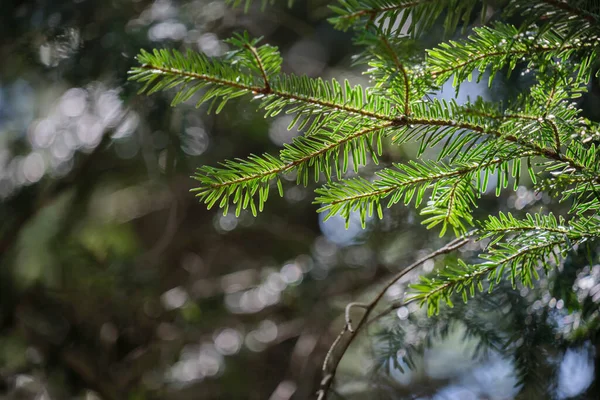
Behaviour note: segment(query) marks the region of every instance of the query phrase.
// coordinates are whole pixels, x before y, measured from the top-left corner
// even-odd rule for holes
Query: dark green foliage
[[[362,29],[381,22],[388,22],[385,31],[386,35],[394,35],[394,29],[402,28],[406,26],[408,33],[415,37],[421,34],[437,22],[444,13],[443,26],[447,32],[453,32],[461,23],[466,25],[477,7],[480,15],[485,16],[486,7],[488,2],[484,1],[482,7],[479,1],[475,0],[340,0],[338,5],[334,5],[330,7],[338,16],[330,18],[330,22],[338,29],[346,30],[350,28]]]

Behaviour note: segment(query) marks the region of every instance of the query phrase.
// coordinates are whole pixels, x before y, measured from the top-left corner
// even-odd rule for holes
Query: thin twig
[[[367,322],[370,315],[389,288],[406,275],[423,263],[440,255],[449,253],[463,246],[469,242],[475,231],[471,231],[465,235],[452,241],[446,245],[416,261],[408,266],[398,273],[380,290],[372,301],[368,303],[350,303],[346,308],[346,312],[345,316],[346,322],[343,328],[332,344],[325,358],[323,365],[323,375],[317,395],[317,400],[325,400],[336,374],[337,368],[343,356],[361,328]],[[356,326],[352,328],[349,322],[349,309],[354,306],[365,308],[365,313]],[[349,333],[348,339],[344,341],[341,340]]]
[[[410,113],[410,84],[407,72],[404,66],[399,60],[396,53],[392,48],[389,42],[385,36],[381,36],[381,40],[391,55],[396,66],[401,72],[403,76],[404,84],[404,113],[407,117]]]
[[[556,92],[556,86],[558,81],[558,77],[554,77],[553,82],[552,88],[544,107],[545,111],[543,115],[543,120],[549,124],[553,132],[555,148],[559,154],[561,150],[561,143],[558,128],[554,122],[549,117],[549,113],[550,107],[554,99]]]
[[[246,48],[251,52],[257,63],[258,68],[261,72],[265,87],[264,86],[264,91],[266,92],[270,92],[271,90],[271,86],[270,86],[266,71],[261,59],[256,49],[257,48],[251,47],[253,46],[246,45]]]
[[[369,305],[369,304],[365,303],[361,303],[353,302],[347,305],[345,309],[345,318],[346,326],[350,332],[354,332],[353,328],[352,327],[352,322],[350,316],[351,308],[354,307],[358,307],[366,309],[368,309]]]

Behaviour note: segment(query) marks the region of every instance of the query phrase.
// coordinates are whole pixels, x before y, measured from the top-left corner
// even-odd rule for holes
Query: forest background
[[[326,19],[332,15],[327,2],[318,0],[272,5],[262,11],[257,3],[246,12],[217,1],[5,1],[0,7],[0,337],[0,399],[299,399],[312,398],[320,382],[322,361],[344,322],[344,306],[370,293],[383,280],[418,257],[444,244],[436,232],[426,231],[414,209],[399,207],[390,209],[381,221],[370,220],[363,231],[357,215],[346,230],[342,217],[324,221],[313,202],[313,189],[287,184],[284,198],[274,198],[257,218],[244,211],[240,218],[204,209],[188,191],[196,184],[189,178],[196,167],[251,153],[276,152],[300,132],[287,129],[291,116],[264,119],[251,102],[234,101],[216,116],[187,103],[171,109],[171,95],[138,96],[139,85],[126,80],[140,48],[190,48],[214,57],[230,49],[223,40],[242,30],[280,48],[286,71],[368,85],[360,67],[352,67],[352,33],[335,30]],[[558,341],[557,330],[576,330],[580,319],[598,299],[600,268],[582,255],[569,258],[551,290],[541,281],[535,289],[502,287],[498,298],[476,300],[429,320],[416,303],[393,311],[383,325],[367,329],[342,362],[332,398],[433,399],[598,398],[596,340],[586,331],[578,341]],[[479,96],[497,102],[526,88],[531,77],[519,70],[507,77],[501,73],[490,89],[486,81],[465,83],[456,95],[449,81],[435,96],[460,102]],[[537,210],[550,201],[524,184],[515,191],[484,198],[476,212]],[[589,118],[599,120],[599,89],[595,81],[582,107]],[[385,164],[405,160],[415,149],[390,146],[382,160]],[[421,40],[419,47],[431,47],[447,37],[440,25]],[[591,301],[574,312],[564,306],[574,294]],[[493,347],[497,337],[520,336],[514,348]],[[391,303],[406,291],[403,283],[387,292],[386,301]],[[414,365],[390,362],[390,355],[403,357],[410,350]],[[428,261],[418,273],[431,271],[435,265]],[[405,349],[406,336],[410,336],[415,349]],[[503,8],[500,0],[488,12]]]

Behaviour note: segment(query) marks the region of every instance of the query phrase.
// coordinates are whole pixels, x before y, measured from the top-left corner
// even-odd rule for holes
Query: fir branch
[[[353,114],[360,118],[390,122],[395,126],[422,125],[428,128],[441,127],[450,127],[454,129],[465,129],[477,133],[494,136],[500,139],[519,144],[545,157],[566,163],[578,170],[586,169],[574,161],[570,160],[556,150],[547,149],[520,139],[514,135],[491,130],[473,123],[430,118],[431,110],[419,113],[427,118],[395,116],[391,113],[391,105],[379,98],[371,96],[363,99],[361,87],[352,88],[347,85],[345,97],[337,82],[332,87],[319,80],[311,81],[306,78],[300,78],[277,76],[271,79],[269,87],[263,87],[257,84],[257,80],[251,76],[240,76],[235,71],[235,77],[228,78],[233,72],[229,66],[219,61],[211,61],[198,54],[188,53],[187,58],[176,52],[157,51],[153,54],[142,53],[140,60],[143,64],[132,72],[133,78],[145,82],[144,90],[154,91],[168,88],[181,84],[188,84],[195,79],[201,81],[201,85],[191,86],[194,91],[207,83],[225,87],[225,91],[218,88],[208,92],[200,101],[214,99],[219,96],[224,97],[223,103],[230,98],[251,92],[265,94],[263,105],[271,116],[277,113],[288,103],[280,103],[278,99],[291,100],[296,103],[328,108],[333,115],[325,116],[312,126],[314,130],[321,128],[323,124],[335,122],[340,112]],[[191,91],[181,91],[173,102],[179,102],[189,98]],[[312,114],[312,108],[306,109],[301,106],[297,115]],[[258,61],[258,67],[261,72],[263,84],[267,71]],[[155,82],[162,75],[168,75],[167,79]],[[303,93],[301,87],[316,89]],[[428,136],[422,136],[424,141]],[[442,137],[438,134],[438,141]],[[360,119],[355,121],[360,124]]]
[[[249,51],[249,58],[239,55],[241,63],[258,71],[264,86],[256,85],[257,80],[251,76],[231,79],[219,77],[227,67],[218,61],[210,61],[197,54],[189,54],[186,58],[177,53],[156,52],[152,55],[143,54],[143,59],[152,63],[140,66],[141,70],[150,69],[153,75],[146,75],[136,69],[134,78],[145,81],[148,88],[160,74],[171,74],[171,78],[155,84],[149,91],[164,89],[194,80],[240,90],[239,92],[217,91],[209,92],[205,99],[215,98],[220,95],[227,99],[249,91],[266,95],[263,105],[272,116],[286,104],[280,104],[278,99],[290,99],[296,102],[330,108],[334,114],[325,117],[312,125],[322,133],[297,139],[282,152],[283,163],[264,168],[250,161],[247,165],[229,163],[226,174],[236,171],[237,175],[223,180],[218,169],[203,169],[197,177],[202,175],[213,176],[218,181],[199,179],[205,185],[198,188],[198,196],[211,206],[217,202],[226,210],[229,196],[237,192],[224,188],[244,185],[243,195],[238,203],[237,214],[240,204],[251,205],[255,214],[252,198],[257,191],[254,185],[272,180],[279,174],[299,167],[298,182],[308,183],[308,170],[304,164],[315,165],[315,172],[324,172],[329,180],[334,164],[338,178],[346,169],[348,164],[349,148],[344,145],[359,139],[370,133],[388,128],[405,128],[411,125],[419,125],[426,128],[421,135],[422,149],[433,146],[444,137],[448,137],[442,156],[466,146],[469,139],[474,143],[478,136],[469,135],[453,136],[453,132],[464,130],[517,144],[547,158],[564,163],[577,170],[585,172],[587,167],[560,153],[560,148],[554,150],[539,146],[534,142],[524,140],[515,134],[508,134],[480,125],[478,121],[460,121],[437,118],[447,115],[446,106],[439,103],[429,104],[427,108],[417,108],[414,116],[398,116],[370,111],[361,95],[363,89],[346,87],[345,100],[340,85],[327,86],[321,81],[314,81],[303,86],[317,89],[313,93],[323,96],[329,93],[326,100],[296,93],[294,89],[300,87],[307,78],[279,77],[268,78],[269,71],[277,71],[280,63],[277,53],[267,46],[263,52],[273,60],[269,67],[265,66],[260,54],[262,48],[256,49],[249,38],[237,39],[240,47]],[[353,153],[355,167],[366,162],[367,143],[363,140]],[[338,117],[340,112],[353,113],[362,119],[354,120],[358,127],[358,131],[350,132],[348,122]],[[392,110],[389,105],[373,97],[366,97],[371,110]],[[438,208],[431,208],[424,212],[434,214],[428,221],[434,224],[439,223]],[[339,170],[338,153],[333,150],[343,148],[343,167]],[[408,76],[404,75],[405,97],[410,95]],[[442,231],[447,227],[450,215],[447,208]],[[258,208],[262,209],[266,195],[261,195]],[[190,94],[186,92],[175,99],[179,102]],[[453,226],[464,231],[459,219]],[[373,120],[383,120],[384,124],[372,125]],[[454,206],[454,196],[449,196],[450,205]],[[405,107],[410,103],[409,97],[404,98]],[[298,116],[308,110],[301,107]],[[331,163],[327,158],[333,155],[335,159]],[[440,131],[431,131],[438,127],[444,128]],[[403,136],[399,130],[395,138]],[[409,139],[414,133],[407,136],[403,140]]]
[[[335,6],[329,6],[334,11],[340,15],[336,17],[330,18],[330,22],[337,28],[342,30],[346,30],[350,27],[355,25],[358,19],[362,17],[367,17],[367,23],[373,22],[378,15],[389,18],[397,17],[399,13],[405,10],[424,5],[428,3],[433,3],[433,0],[409,0],[403,3],[400,3],[401,0],[395,2],[386,0],[372,1],[372,7],[366,9],[365,5],[353,0],[340,0],[340,6],[346,9]]]
[[[307,185],[311,174],[317,182],[323,174],[328,182],[315,193],[321,211],[344,216],[348,222],[351,212],[359,212],[363,227],[367,216],[401,202],[419,207],[427,196],[426,205],[421,211],[429,228],[440,225],[441,236],[451,226],[459,238],[401,271],[368,303],[349,303],[345,311],[345,325],[325,357],[319,399],[326,398],[341,358],[387,290],[395,282],[424,261],[466,245],[470,236],[491,241],[476,263],[460,259],[433,278],[424,277],[413,287],[414,295],[403,303],[420,300],[431,314],[439,312],[442,301],[452,305],[453,296],[458,294],[466,301],[485,288],[492,290],[501,279],[532,285],[542,267],[546,272],[574,246],[600,237],[600,153],[596,142],[599,125],[580,116],[575,100],[586,90],[598,52],[598,13],[585,1],[533,0],[529,2],[509,1],[513,10],[521,8],[526,21],[519,26],[500,23],[476,28],[466,40],[446,42],[429,51],[427,57],[412,57],[417,42],[401,36],[394,30],[406,28],[413,38],[444,17],[445,28],[453,30],[462,22],[466,28],[478,0],[341,0],[331,21],[341,30],[356,26],[363,30],[356,43],[368,48],[357,60],[367,64],[373,86],[367,89],[348,83],[281,74],[282,59],[277,49],[240,34],[229,41],[234,49],[221,58],[210,58],[194,52],[144,51],[137,57],[141,65],[131,70],[131,78],[143,83],[142,91],[152,92],[177,88],[172,105],[189,100],[197,92],[200,96],[197,106],[208,102],[220,111],[230,99],[251,94],[268,118],[283,112],[294,115],[290,127],[297,126],[304,134],[285,145],[278,157],[267,154],[223,162],[220,167],[200,167],[195,177],[201,183],[196,195],[210,207],[216,204],[226,212],[232,203],[238,213],[249,207],[254,215],[264,206],[273,185],[282,193],[281,175],[295,170],[298,184]],[[476,221],[471,212],[480,196],[487,191],[490,174],[497,173],[496,194],[507,187],[512,175],[515,190],[519,184],[523,161],[536,188],[571,204],[572,219],[536,214],[519,219],[508,213]],[[489,84],[500,70],[511,72],[522,62],[535,71],[535,85],[506,108],[479,100],[471,104],[431,100],[427,95],[453,76],[456,89],[476,72],[489,71]],[[416,140],[419,160],[377,171],[373,181],[362,178],[341,180],[351,163],[355,171],[371,159],[377,163],[387,136],[394,145]],[[349,315],[354,308],[366,309],[358,324],[353,324]],[[467,225],[477,225],[477,230],[463,235]],[[532,158],[540,168],[532,168]]]
[[[544,109],[545,109],[543,116],[543,120],[548,123],[552,130],[554,135],[554,143],[556,151],[559,152],[561,151],[561,142],[559,133],[558,128],[554,122],[548,117],[550,114],[550,107],[554,101],[556,93],[558,78],[554,77],[550,92],[547,99]]]
[[[439,312],[440,302],[443,301],[452,307],[451,295],[457,293],[462,295],[463,301],[467,302],[468,296],[473,297],[477,291],[484,291],[482,279],[487,276],[489,285],[488,291],[492,289],[495,283],[500,281],[505,268],[509,268],[514,286],[518,275],[525,286],[532,286],[533,276],[537,277],[536,267],[538,262],[546,263],[546,257],[554,251],[555,247],[566,244],[566,239],[562,236],[553,240],[538,241],[537,244],[525,247],[518,247],[507,244],[482,257],[489,260],[480,264],[468,265],[459,259],[458,266],[452,268],[446,267],[440,275],[440,279],[430,279],[422,276],[420,284],[410,285],[415,292],[409,301],[418,301],[422,304],[426,304],[429,316]]]
[[[303,95],[272,88],[271,86],[264,87],[256,85],[239,83],[237,80],[229,80],[210,75],[191,72],[182,69],[170,68],[153,64],[142,64],[139,68],[156,74],[204,81],[237,89],[246,92],[243,94],[252,94],[273,95],[282,98],[310,104],[335,110],[339,110],[358,115],[378,120],[385,120],[390,121],[394,118],[382,113],[368,111],[362,108],[345,105],[346,101],[338,102],[321,100],[317,97],[309,95]]]
[[[470,21],[471,12],[482,3],[477,0],[339,0],[339,5],[333,5],[329,8],[337,15],[329,19],[335,28],[342,30],[359,27],[364,28],[374,25],[385,30],[386,34],[390,36],[394,34],[396,29],[406,29],[411,36],[417,37],[437,23],[443,14],[443,24],[446,33],[452,32],[461,22],[467,25]],[[483,1],[481,19],[485,16],[487,1]],[[409,23],[409,17],[414,21],[419,23]]]
[[[519,232],[531,231],[556,233],[558,234],[569,235],[572,231],[565,226],[565,221],[562,216],[557,220],[552,213],[547,215],[535,214],[526,214],[525,220],[518,220],[510,213],[504,213],[500,212],[498,217],[490,216],[481,226],[481,238],[494,237],[494,240],[489,244],[492,245],[502,239],[507,235]]]
[[[302,137],[295,139],[291,145],[287,145],[282,151],[279,159],[266,154],[261,157],[251,155],[248,160],[239,159],[224,162],[221,168],[206,166],[200,167],[193,177],[201,183],[200,187],[193,189],[200,201],[204,202],[210,210],[217,203],[227,214],[230,202],[236,205],[236,215],[240,214],[241,210],[250,206],[253,214],[256,215],[257,209],[254,203],[255,195],[258,194],[258,211],[262,211],[264,205],[268,198],[269,182],[276,180],[280,195],[284,195],[279,175],[296,169],[298,183],[308,184],[309,174],[309,167],[314,168],[316,181],[320,172],[324,172],[329,178],[335,168],[339,176],[347,170],[349,155],[353,154],[355,170],[364,158],[365,151],[364,137],[375,133],[392,126],[391,122],[378,125],[368,127],[347,135]],[[357,146],[352,150],[349,145],[358,140],[363,140],[363,146]],[[344,165],[339,166],[339,159],[341,153]]]
[[[468,114],[477,115],[481,117],[503,121],[512,120],[530,121],[541,124],[547,124],[551,129],[553,133],[554,143],[554,150],[558,155],[561,151],[561,143],[559,129],[551,116],[549,107],[546,107],[544,115],[539,117],[518,113],[506,113],[498,114],[479,110],[468,106],[463,110]],[[547,100],[550,102],[550,98]]]
[[[497,139],[515,144],[524,149],[531,151],[540,156],[558,162],[556,166],[566,165],[574,170],[586,175],[593,181],[600,183],[600,178],[589,161],[586,163],[579,162],[577,156],[573,157],[569,154],[575,151],[576,147],[568,149],[566,153],[563,153],[554,149],[539,146],[535,143],[519,137],[515,134],[506,133],[484,126],[475,123],[444,119],[427,119],[411,117],[405,119],[404,125],[422,125],[428,127],[442,127],[467,130],[478,134],[491,136]],[[438,143],[440,138],[436,141],[432,141],[433,133],[428,136],[424,134],[421,138],[427,146]],[[462,139],[465,146],[468,141],[463,138],[456,139]],[[402,136],[396,136],[396,140],[400,140]],[[414,134],[409,136],[414,138]],[[427,139],[431,143],[426,143]]]
[[[429,206],[424,210],[425,214],[432,214],[445,215],[442,221],[437,218],[426,220],[424,224],[436,222],[464,231],[464,227],[460,221],[463,218],[454,218],[453,210],[455,206],[457,185],[461,182],[481,181],[482,175],[486,175],[495,168],[504,164],[508,165],[505,158],[497,158],[489,161],[475,160],[467,164],[457,163],[451,166],[443,163],[425,162],[420,163],[410,162],[405,165],[396,164],[394,169],[386,169],[376,172],[377,179],[371,182],[363,178],[357,178],[329,183],[316,190],[315,203],[321,204],[320,212],[326,212],[325,221],[334,215],[341,215],[348,223],[352,212],[358,211],[360,216],[361,224],[365,225],[367,215],[371,216],[375,210],[379,218],[383,217],[383,200],[387,198],[387,209],[402,201],[406,205],[414,201],[416,208],[423,202],[426,190],[430,190],[437,195],[429,200]],[[461,197],[460,215],[470,220],[463,212],[467,214],[472,202],[465,197]],[[450,204],[444,205],[444,194],[450,186]],[[477,189],[479,193],[485,192],[487,185],[483,184]],[[526,157],[534,153],[521,153],[519,157]],[[435,210],[445,210],[441,214]]]
[[[487,276],[488,292],[501,280],[506,269],[510,271],[510,280],[513,287],[519,279],[525,286],[533,286],[533,277],[537,278],[536,270],[541,263],[547,272],[550,268],[548,258],[552,256],[557,264],[562,256],[574,246],[587,240],[600,237],[600,221],[594,217],[577,218],[567,224],[564,218],[557,218],[553,215],[527,214],[525,220],[520,220],[509,214],[500,213],[498,217],[491,216],[483,222],[477,232],[480,239],[487,238],[491,239],[486,253],[479,255],[485,262],[470,265],[459,259],[456,266],[447,267],[439,274],[437,279],[422,277],[419,284],[411,285],[415,293],[410,300],[418,300],[427,305],[429,314],[439,313],[440,302],[443,301],[452,306],[451,296],[455,293],[460,294],[465,302],[475,294],[476,290],[485,290],[481,280]],[[554,252],[559,247],[559,253]]]
[[[318,79],[280,74],[281,58],[276,48],[266,45],[257,47],[258,39],[252,39],[245,35],[239,35],[229,42],[238,48],[230,52],[223,58],[209,58],[202,54],[188,51],[185,56],[176,51],[155,50],[152,54],[142,50],[138,58],[140,65],[130,71],[130,79],[144,83],[140,91],[151,93],[178,87],[172,106],[186,101],[203,88],[204,90],[196,106],[211,102],[211,106],[220,101],[217,112],[221,110],[229,100],[245,95],[251,94],[260,101],[260,108],[264,108],[266,116],[273,117],[283,111],[296,114],[290,126],[298,125],[299,129],[306,128],[307,134],[315,133],[324,125],[340,122],[341,116],[349,123],[361,124],[367,121],[393,121],[397,119],[391,101],[364,90],[359,86],[352,86],[346,81],[343,85],[335,80],[328,82]]]
[[[595,38],[589,38],[585,41],[575,38],[568,42],[559,34],[550,30],[541,32],[536,37],[535,32],[522,33],[516,26],[501,23],[497,23],[490,27],[482,27],[474,28],[474,33],[463,41],[451,41],[441,44],[436,48],[428,51],[428,58],[429,72],[438,83],[442,83],[454,74],[454,86],[458,88],[461,82],[471,78],[473,72],[476,68],[481,72],[489,68],[489,82],[491,83],[496,73],[502,69],[508,66],[510,71],[523,56],[527,56],[529,66],[540,63],[544,65],[554,58],[558,58],[565,61],[576,52],[586,48],[593,51],[597,48],[598,44]]]

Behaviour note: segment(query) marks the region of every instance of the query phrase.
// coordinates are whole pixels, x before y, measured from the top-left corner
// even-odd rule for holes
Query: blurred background
[[[172,93],[137,96],[138,85],[127,82],[127,72],[140,48],[189,48],[217,57],[229,49],[222,40],[243,29],[280,48],[286,72],[341,79],[368,86],[363,66],[352,67],[352,33],[335,31],[326,20],[330,13],[325,0],[296,1],[292,8],[278,3],[261,11],[258,3],[246,13],[219,0],[170,1],[166,0],[1,0],[0,25],[0,399],[107,399],[263,399],[278,400],[314,398],[326,351],[343,325],[343,308],[348,302],[369,299],[385,279],[422,255],[448,241],[421,227],[418,212],[399,206],[386,211],[383,221],[370,221],[365,231],[356,220],[346,230],[341,219],[322,220],[312,203],[314,187],[298,187],[291,176],[283,199],[273,195],[265,211],[256,218],[245,212],[238,218],[205,208],[188,192],[195,184],[189,177],[196,167],[254,153],[275,152],[301,132],[286,130],[291,115],[266,121],[247,98],[231,103],[218,115],[208,115],[205,108],[196,109],[193,102],[171,109]],[[416,304],[397,308],[364,331],[341,363],[332,399],[599,399],[598,372],[600,273],[596,247],[570,256],[551,276],[542,276],[535,289],[504,287],[428,320]],[[515,192],[485,196],[476,212],[482,216],[499,209],[519,215],[529,210],[567,210],[524,184]],[[457,95],[460,103],[481,96],[489,100],[504,100],[525,89],[533,78],[525,71],[499,78],[490,90],[485,83],[467,83]],[[382,308],[402,298],[410,281],[443,265],[443,261],[430,262],[387,292]],[[407,159],[416,149],[387,145],[383,165]],[[597,118],[596,86],[580,105],[590,117]],[[441,28],[431,31],[419,45],[431,46],[443,39]],[[458,253],[471,258],[486,243],[473,243]],[[449,99],[456,95],[448,83],[437,95]],[[503,1],[487,11],[500,12]]]

